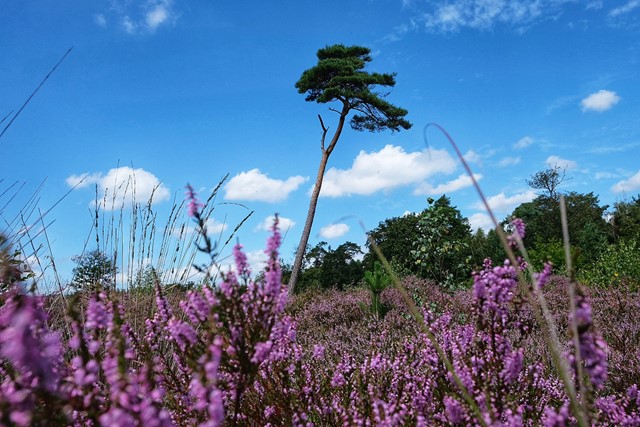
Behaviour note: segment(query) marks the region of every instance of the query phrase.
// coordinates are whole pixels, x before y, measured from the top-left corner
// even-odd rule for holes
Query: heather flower
[[[464,420],[465,416],[464,408],[462,406],[457,400],[450,397],[449,395],[444,398],[445,412],[446,416],[449,422],[453,424],[459,424]]]
[[[518,240],[524,239],[525,235],[525,230],[526,226],[523,220],[519,218],[512,218],[511,223],[512,234],[507,237],[509,245],[513,247],[518,247]]]
[[[233,252],[238,272],[239,277],[243,278],[245,281],[249,279],[251,275],[251,270],[247,262],[247,258],[242,249],[243,245],[238,244],[233,247]]]
[[[541,272],[537,272],[533,274],[535,282],[539,288],[543,288],[549,281],[551,277],[552,271],[552,263],[546,262]]]
[[[570,420],[569,408],[567,404],[565,404],[557,411],[551,408],[547,407],[544,412],[543,423],[544,427],[566,427],[567,425],[571,425]]]
[[[187,199],[188,203],[188,216],[198,219],[200,215],[199,213],[201,208],[203,207],[203,204],[198,200],[196,192],[190,184],[187,184],[186,189],[185,195]]]
[[[602,338],[596,331],[593,322],[591,305],[581,290],[577,289],[576,296],[576,306],[575,311],[570,314],[570,322],[575,322],[578,335],[579,349],[574,349],[574,340],[569,341],[569,345],[572,350],[567,356],[572,367],[577,371],[575,351],[579,351],[580,359],[589,378],[592,385],[597,389],[601,389],[607,377],[608,357],[608,347]]]
[[[15,289],[7,293],[8,297],[4,305],[0,306],[0,357],[5,359],[19,372],[21,379],[21,386],[30,389],[40,389],[50,393],[55,391],[59,382],[60,356],[61,346],[59,333],[50,331],[46,329],[47,316],[39,299],[20,294]]]
[[[317,359],[321,359],[324,357],[325,347],[321,345],[315,344],[313,348],[313,357]]]

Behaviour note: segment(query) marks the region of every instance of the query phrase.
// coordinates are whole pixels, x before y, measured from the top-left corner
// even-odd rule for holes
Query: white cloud
[[[559,167],[563,169],[570,170],[577,168],[577,163],[574,161],[563,159],[557,156],[553,155],[547,158],[545,162],[549,168]]]
[[[264,250],[257,250],[255,251],[250,251],[245,253],[247,258],[247,262],[251,269],[252,276],[255,277],[259,273],[265,269],[268,260],[268,256]],[[238,270],[237,269],[234,265],[234,270]]]
[[[534,142],[533,138],[529,136],[525,136],[517,141],[514,145],[515,150],[516,149],[522,149],[527,147],[533,144]]]
[[[111,15],[112,20],[119,23],[122,30],[131,35],[142,34],[149,34],[155,32],[159,27],[173,24],[177,20],[178,16],[173,7],[174,0],[147,0],[144,2],[133,2],[129,0],[109,0],[110,8],[104,13],[94,15],[94,22],[100,26],[105,27],[108,21],[107,15]]]
[[[99,206],[106,210],[118,209],[129,206],[133,203],[146,203],[150,200],[155,204],[169,199],[170,192],[155,175],[143,169],[133,169],[129,167],[120,167],[109,170],[105,176],[100,173],[73,175],[69,176],[65,181],[71,188],[77,185],[76,190],[93,185],[97,185],[99,192]]]
[[[481,161],[481,157],[478,153],[473,150],[469,150],[468,152],[463,155],[464,160],[468,162],[469,163],[478,163]]]
[[[633,192],[640,189],[640,169],[637,173],[628,179],[621,181],[612,186],[612,190],[616,193],[629,192]]]
[[[362,150],[354,160],[350,169],[343,170],[334,168],[329,169],[326,173],[321,191],[321,196],[332,197],[340,197],[354,194],[363,195],[369,195],[382,190],[388,190],[405,185],[418,184],[428,177],[440,173],[450,174],[456,169],[456,163],[446,150],[431,149],[408,153],[400,146],[386,145],[381,151],[369,153]]]
[[[208,218],[210,219],[207,219],[206,224],[208,234],[216,234],[220,233],[224,231],[228,228],[228,224],[219,222],[218,221],[212,218]]]
[[[338,223],[336,224],[331,224],[321,228],[319,233],[322,238],[331,239],[341,237],[349,231],[349,225],[342,223]]]
[[[536,192],[530,190],[508,197],[502,192],[487,199],[488,204],[492,211],[503,214],[510,213],[518,206],[523,203],[529,202],[537,197]],[[484,210],[485,208],[483,202],[477,202],[474,206],[475,208]]]
[[[478,30],[491,30],[495,25],[502,24],[515,27],[522,31],[528,26],[540,20],[554,18],[563,12],[561,6],[572,0],[539,0],[535,1],[523,0],[459,0],[445,1],[441,0],[429,2],[429,5],[433,5],[429,10],[423,11],[413,19],[423,23],[426,30],[437,32],[455,32],[465,28],[470,28]]]
[[[521,159],[520,157],[505,157],[499,162],[499,166],[504,167],[516,165],[520,163]]]
[[[68,177],[65,181],[68,186],[78,188],[76,189],[84,188],[90,185],[95,184],[101,179],[101,173],[88,174],[90,173],[84,173],[80,175],[72,175]]]
[[[446,183],[440,184],[435,187],[432,186],[428,183],[421,183],[414,191],[414,195],[436,195],[454,192],[473,185],[471,178],[466,173],[459,176],[459,177]],[[474,174],[474,178],[478,181],[483,178],[481,174]]]
[[[169,17],[169,12],[166,5],[162,4],[159,4],[145,14],[145,21],[149,29],[154,30],[163,23],[166,22]]]
[[[602,112],[607,110],[611,108],[620,101],[621,98],[614,92],[606,90],[601,90],[597,92],[592,94],[591,94],[585,98],[581,101],[582,109],[584,111],[593,111]]]
[[[309,179],[298,175],[284,180],[272,179],[266,174],[261,173],[259,169],[253,169],[247,172],[242,172],[233,177],[225,186],[225,199],[232,200],[262,201],[272,203],[279,202],[285,200],[291,192],[296,190],[303,183]]]
[[[286,217],[278,216],[279,223],[278,224],[278,229],[283,233],[285,233],[291,229],[296,223],[292,220]],[[272,215],[265,218],[253,231],[269,231],[272,229],[275,217],[276,216]]]
[[[475,230],[482,229],[486,232],[494,228],[494,225],[489,215],[485,213],[475,213],[468,218],[471,229],[475,231]]]
[[[218,234],[228,229],[228,224],[220,222],[212,218],[206,220],[207,234],[210,236]],[[196,227],[189,225],[184,228],[180,227],[176,228],[172,230],[172,234],[177,237],[182,238],[189,236],[196,232]]]
[[[608,15],[611,17],[615,17],[626,14],[639,7],[640,7],[640,0],[631,0],[622,6],[615,8],[610,11]]]

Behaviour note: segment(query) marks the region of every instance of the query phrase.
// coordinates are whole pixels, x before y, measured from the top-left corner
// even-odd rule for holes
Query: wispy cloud
[[[520,157],[505,157],[498,163],[500,167],[506,167],[516,165],[520,163],[521,159]]]
[[[570,95],[568,96],[562,96],[557,98],[553,100],[549,106],[547,106],[545,113],[548,115],[552,113],[556,110],[561,109],[570,105],[573,105],[575,101],[579,100],[579,96],[575,95]]]
[[[615,92],[606,90],[601,90],[597,92],[592,94],[581,100],[582,111],[591,111],[602,112],[608,110],[618,103],[621,99]]]
[[[407,152],[400,146],[386,145],[381,151],[368,153],[362,150],[353,161],[351,168],[347,169],[330,168],[325,176],[320,196],[329,197],[339,197],[353,195],[368,195],[381,191],[390,190],[402,186],[419,184],[429,177],[438,174],[450,174],[456,169],[457,163],[446,150],[430,149],[414,152]]]
[[[612,191],[616,193],[630,192],[634,192],[640,189],[640,169],[637,173],[628,179],[620,181],[612,186]]]
[[[103,27],[103,28],[107,26],[107,20],[104,14],[97,14],[95,15],[94,16],[94,21],[98,26]]]
[[[111,0],[109,10],[99,14],[94,15],[94,22],[101,27],[107,27],[107,26],[112,19],[124,32],[132,35],[141,34],[149,34],[153,33],[162,26],[171,25],[177,20],[178,16],[174,9],[174,0],[149,0],[145,1],[117,0]],[[106,16],[110,14],[111,20]]]
[[[474,150],[471,150],[467,151],[463,156],[464,160],[468,162],[469,163],[480,163],[482,159],[481,155],[475,151]]]
[[[278,216],[278,229],[284,233],[290,230],[296,223],[292,219],[282,216]],[[270,215],[265,218],[253,231],[269,231],[272,229],[275,217],[274,215]]]
[[[489,215],[485,213],[475,213],[468,218],[471,229],[474,230],[482,229],[485,231],[487,231],[494,228],[494,225]]]
[[[595,179],[599,180],[604,179],[620,178],[620,175],[616,173],[606,172],[598,172],[596,173],[595,174]]]
[[[455,32],[467,28],[478,30],[491,30],[497,25],[504,25],[515,28],[520,31],[537,22],[542,20],[555,18],[562,13],[562,6],[571,0],[539,0],[535,1],[523,0],[456,0],[450,1],[433,0],[420,2],[410,2],[411,9],[419,13],[413,18],[414,22],[418,21],[427,31],[436,32]]]
[[[640,142],[636,142],[632,143],[616,145],[609,145],[609,144],[601,146],[594,147],[589,149],[589,153],[598,154],[618,153],[630,150],[640,146]]]
[[[440,184],[434,187],[428,183],[421,183],[414,191],[414,195],[437,195],[451,193],[470,186],[474,183],[467,174],[462,174],[457,178],[448,182]],[[474,174],[474,178],[478,181],[482,179],[482,175],[478,174]]]
[[[537,195],[532,189],[524,192],[516,194],[512,196],[508,196],[503,192],[488,198],[487,201],[493,212],[500,214],[505,214],[509,213],[519,205],[533,200]],[[485,209],[483,202],[478,202],[473,206],[477,209]]]
[[[144,17],[147,27],[151,30],[155,30],[161,25],[166,22],[170,18],[171,14],[167,4],[169,2],[162,2],[159,4],[154,5],[151,9],[146,12]]]
[[[80,189],[95,185],[98,189],[100,198],[98,205],[105,210],[110,210],[129,207],[133,203],[158,203],[169,199],[170,192],[155,175],[141,168],[135,169],[128,167],[120,167],[109,170],[105,176],[101,172],[93,173],[85,173],[78,175],[71,175],[64,181],[71,187]]]
[[[523,149],[533,144],[534,143],[534,139],[530,136],[526,136],[521,138],[514,144],[514,148],[520,150],[518,149]]]
[[[298,189],[301,184],[309,179],[301,176],[294,176],[285,180],[281,180],[269,178],[267,174],[261,173],[259,169],[253,169],[246,172],[242,172],[233,177],[225,186],[225,199],[229,200],[256,201],[260,201],[272,203],[283,201],[288,197],[290,193]]]
[[[612,9],[608,14],[608,16],[613,17],[617,17],[623,15],[625,15],[630,12],[640,7],[640,0],[630,0],[625,4],[619,7]]]
[[[332,224],[325,226],[321,228],[319,233],[322,238],[328,239],[332,239],[336,238],[341,237],[347,233],[350,229],[348,225],[343,223],[335,223],[337,224]]]
[[[547,157],[545,162],[548,167],[551,168],[557,167],[568,170],[577,169],[577,164],[575,161],[564,159],[554,155]]]
[[[228,225],[213,218],[208,218],[205,223],[208,236],[219,234],[228,229]],[[198,232],[197,228],[193,226],[188,226],[184,229],[180,228],[173,230],[172,234],[178,237],[182,237],[186,235],[191,235]]]

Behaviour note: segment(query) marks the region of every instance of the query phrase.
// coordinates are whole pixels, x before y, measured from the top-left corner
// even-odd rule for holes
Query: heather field
[[[281,237],[275,222],[266,249],[269,259],[265,271],[254,276],[239,243],[233,250],[236,268],[221,275],[214,285],[203,284],[187,291],[176,287],[163,288],[156,282],[155,291],[103,289],[42,297],[20,292],[19,280],[24,272],[4,253],[2,284],[7,284],[0,301],[0,425],[210,426],[231,425],[315,426],[360,425],[469,425],[498,426],[640,425],[640,300],[636,291],[619,288],[587,288],[552,274],[549,264],[539,273],[529,273],[521,256],[494,266],[489,259],[472,276],[472,286],[452,292],[436,282],[411,276],[400,279],[378,267],[360,285],[342,290],[306,290],[293,295],[283,283],[278,251]],[[525,224],[515,220],[508,241],[515,247],[525,234]],[[188,206],[197,224],[206,226],[194,197]],[[212,250],[205,232],[199,245],[200,251]]]
[[[3,160],[0,175],[0,427],[340,427],[362,426],[539,427],[640,427],[640,0],[425,0],[289,2],[223,2],[175,0],[35,1],[4,1],[0,20],[0,148]]]

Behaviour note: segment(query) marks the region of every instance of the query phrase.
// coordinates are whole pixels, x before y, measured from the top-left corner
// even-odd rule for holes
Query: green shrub
[[[375,316],[379,318],[383,316],[383,307],[380,300],[380,295],[384,289],[388,287],[390,283],[390,277],[387,275],[379,261],[374,262],[374,271],[366,271],[364,274],[364,278],[371,293],[372,301],[370,309]]]
[[[633,291],[640,290],[640,246],[637,241],[633,240],[628,242],[622,241],[604,248],[597,260],[592,267],[584,270],[580,277],[584,282],[596,287],[606,288],[613,287],[618,288],[623,287]]]

